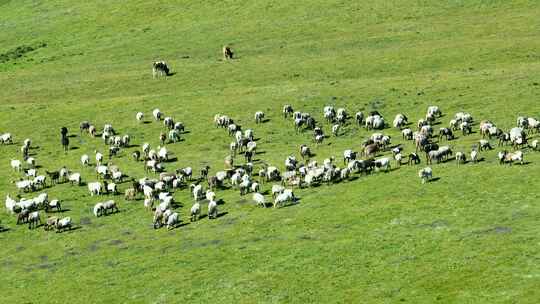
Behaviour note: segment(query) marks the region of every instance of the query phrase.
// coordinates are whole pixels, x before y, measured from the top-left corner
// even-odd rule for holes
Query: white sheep
[[[36,165],[36,159],[32,157],[29,157],[26,161],[28,165],[32,168],[34,168]]]
[[[472,150],[470,154],[471,161],[474,163],[476,163],[478,160],[478,156],[479,154],[477,150]]]
[[[385,158],[376,159],[374,162],[376,167],[378,168],[382,168],[386,171],[388,171],[390,168],[390,159],[387,157],[383,157]]]
[[[257,123],[261,123],[263,120],[265,116],[264,112],[260,111],[257,111],[254,116],[256,124]]]
[[[81,174],[79,173],[73,173],[68,176],[68,181],[72,184],[76,183],[78,185],[82,184],[81,183]]]
[[[103,154],[99,152],[96,151],[95,156],[96,161],[97,165],[101,165],[101,164],[103,160]]]
[[[144,118],[144,114],[142,112],[138,112],[136,115],[136,120],[140,122],[142,122],[143,118]]]
[[[212,190],[207,190],[205,196],[208,201],[212,201],[215,200],[216,196],[215,192],[211,191]]]
[[[97,217],[99,217],[103,215],[104,211],[105,208],[103,203],[98,203],[94,206],[93,211],[94,215]]]
[[[70,217],[64,217],[66,218],[58,219],[57,220],[55,226],[57,230],[57,232],[63,231],[66,229],[71,229],[72,225],[72,221]]]
[[[179,222],[179,214],[175,212],[168,216],[167,221],[167,229],[170,229],[168,230],[175,228],[176,226]]]
[[[208,205],[208,217],[209,219],[213,219],[217,218],[218,212],[217,202],[215,201],[210,201]]]
[[[91,196],[98,195],[101,193],[102,189],[101,183],[99,182],[90,182],[92,183],[88,183],[88,189],[90,193]]]
[[[84,166],[88,166],[89,164],[89,156],[86,154],[85,154],[81,156],[81,164]]]
[[[334,124],[332,127],[332,133],[336,138],[339,135],[340,125],[338,124]]]
[[[201,198],[203,194],[203,190],[202,185],[198,184],[198,185],[193,184],[191,185],[192,191],[193,196],[196,201],[201,199]]]
[[[15,209],[17,202],[13,199],[9,196],[11,195],[6,195],[5,206],[7,210],[8,211],[12,214],[16,213],[15,212]]]
[[[253,200],[256,204],[258,206],[266,207],[266,201],[264,196],[260,193],[257,192],[253,194]]]
[[[152,113],[155,120],[157,121],[161,120],[161,119],[163,115],[159,109],[157,108],[155,109],[154,109]]]
[[[14,169],[16,171],[20,172],[22,169],[22,164],[20,160],[11,160],[10,164],[12,169]]]
[[[293,202],[295,201],[295,197],[291,189],[286,189],[276,197],[274,201],[274,207],[275,209],[278,205],[282,205],[286,203],[287,202]]]
[[[9,143],[13,144],[13,142],[12,135],[9,133],[5,133],[0,136],[0,142],[1,144],[5,144]]]
[[[191,208],[190,211],[190,221],[197,221],[199,218],[201,211],[201,207],[199,202],[195,202]]]

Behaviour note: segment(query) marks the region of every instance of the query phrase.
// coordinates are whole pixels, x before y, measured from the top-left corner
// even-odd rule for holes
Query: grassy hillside
[[[323,121],[322,109],[326,104],[347,108],[349,112],[378,110],[390,121],[402,111],[414,122],[423,116],[428,105],[438,104],[446,115],[439,120],[445,126],[456,111],[469,111],[477,122],[485,118],[508,130],[520,114],[540,118],[540,9],[535,1],[410,1],[359,3],[343,1],[253,1],[179,1],[175,4],[158,1],[0,1],[0,133],[11,132],[17,144],[0,147],[0,197],[18,194],[12,182],[21,176],[10,169],[8,160],[21,157],[19,147],[28,136],[38,148],[32,151],[43,171],[65,167],[82,173],[84,182],[96,181],[94,170],[80,167],[80,155],[106,149],[101,140],[86,136],[70,138],[75,149],[65,155],[60,147],[59,129],[64,126],[77,135],[79,122],[87,119],[100,128],[108,122],[138,145],[148,141],[156,148],[162,123],[137,124],[134,113],[142,110],[149,120],[154,107],[186,124],[188,132],[181,143],[167,145],[178,161],[166,164],[167,170],[209,164],[213,173],[222,169],[230,138],[211,123],[215,113],[229,114],[245,128],[254,128],[261,153],[255,158],[282,168],[285,157],[297,153],[300,144],[309,143],[319,161],[334,155],[340,161],[344,149],[360,150],[360,143],[372,133],[349,122],[341,136],[316,147],[309,132],[296,134],[290,120],[283,120],[280,114],[283,103],[315,116],[329,135],[331,126]],[[144,210],[141,201],[127,202],[117,195],[121,213],[96,219],[90,209],[105,197],[90,197],[86,188],[62,184],[45,190],[51,198],[60,198],[79,229],[59,234],[15,225],[15,218],[1,211],[0,222],[10,230],[0,233],[1,303],[175,303],[179,302],[268,303],[398,303],[537,303],[540,274],[538,259],[540,205],[537,196],[540,153],[525,149],[526,166],[499,166],[495,150],[480,154],[486,161],[457,167],[454,161],[432,166],[438,181],[421,186],[416,167],[404,167],[333,185],[297,190],[301,203],[282,209],[255,208],[250,196],[240,197],[236,189],[217,192],[224,202],[219,211],[227,214],[212,222],[206,218],[171,231],[151,229],[152,214]],[[114,161],[130,177],[144,177],[143,167],[128,157],[136,147],[124,150]],[[165,79],[152,80],[151,62],[160,58],[170,63],[175,74]],[[469,152],[481,135],[475,133],[450,142],[455,151]],[[173,195],[183,206],[178,209],[185,222],[192,200],[188,190],[180,190]],[[239,58],[230,62],[221,61],[221,45],[230,43]],[[398,129],[385,129],[395,144],[403,143],[409,153],[413,145],[402,141]],[[270,121],[255,126],[253,112],[264,110]]]

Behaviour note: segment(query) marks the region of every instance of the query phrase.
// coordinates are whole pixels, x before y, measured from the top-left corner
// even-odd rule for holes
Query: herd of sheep
[[[427,165],[455,159],[457,165],[465,163],[468,157],[473,163],[479,161],[479,152],[495,148],[490,140],[496,139],[499,147],[511,144],[513,151],[503,150],[497,154],[500,164],[524,163],[522,148],[538,149],[538,139],[528,143],[528,134],[540,131],[540,121],[530,117],[518,117],[515,127],[506,132],[491,121],[485,120],[478,122],[480,138],[472,151],[455,151],[448,143],[455,139],[454,132],[460,132],[464,137],[470,135],[475,121],[469,113],[456,113],[446,127],[440,127],[437,135],[433,125],[441,123],[442,111],[436,106],[428,107],[425,117],[413,125],[403,113],[397,114],[390,126],[380,112],[374,111],[368,113],[358,112],[352,115],[345,109],[326,105],[322,112],[324,120],[331,125],[332,136],[339,137],[341,128],[351,120],[357,125],[373,132],[370,136],[363,141],[359,151],[348,149],[343,152],[343,163],[340,167],[334,157],[325,158],[321,163],[314,159],[309,146],[304,144],[299,147],[298,159],[293,153],[284,160],[284,170],[264,162],[257,163],[252,159],[258,152],[254,129],[244,129],[227,115],[216,114],[213,121],[216,128],[223,128],[232,139],[224,161],[224,169],[210,174],[210,166],[200,168],[199,177],[194,177],[192,168],[188,167],[167,171],[164,164],[170,160],[170,153],[166,145],[181,141],[185,128],[184,124],[164,115],[158,108],[152,111],[153,121],[162,122],[166,131],[159,134],[160,145],[153,149],[149,143],[143,143],[140,150],[130,152],[134,162],[143,162],[146,176],[138,179],[130,178],[130,187],[123,191],[125,200],[143,199],[145,209],[153,213],[152,223],[155,229],[166,225],[169,230],[181,224],[180,214],[174,210],[179,206],[173,197],[173,192],[188,188],[195,202],[189,210],[190,222],[199,220],[202,212],[201,201],[208,201],[207,211],[208,219],[217,219],[220,201],[216,197],[216,191],[231,187],[238,190],[241,196],[252,193],[252,199],[257,206],[267,207],[267,199],[261,190],[264,184],[271,183],[272,206],[277,207],[298,202],[293,187],[309,187],[323,183],[329,184],[347,180],[354,174],[368,175],[376,171],[389,171],[393,162],[398,167],[403,164],[418,165],[423,153]],[[82,174],[63,167],[54,171],[45,171],[45,175],[39,174],[34,157],[30,157],[28,152],[32,145],[31,139],[25,139],[20,149],[23,160],[12,159],[9,166],[24,177],[13,182],[18,191],[17,200],[8,194],[5,203],[7,211],[17,217],[17,224],[27,223],[30,229],[40,226],[42,213],[61,211],[61,199],[49,199],[47,193],[41,193],[33,198],[22,198],[21,195],[43,190],[48,184],[69,183],[74,186],[83,186]],[[90,196],[120,193],[119,185],[125,182],[126,176],[119,167],[106,160],[103,153],[95,151],[92,159],[88,154],[81,155],[80,162],[83,167],[95,166],[95,180],[86,183]],[[86,120],[80,123],[80,136],[101,137],[108,151],[108,160],[115,158],[120,150],[130,148],[130,138],[129,134],[119,135],[111,124],[106,124],[99,135],[96,127]],[[327,137],[320,124],[310,113],[295,111],[291,105],[284,105],[281,114],[285,120],[292,120],[291,127],[297,132],[312,132],[314,145],[322,144]],[[71,217],[60,218],[53,216],[46,219],[44,225],[46,230],[54,228],[59,232],[73,227]],[[414,142],[414,151],[405,152],[401,144],[393,144],[390,136],[384,133],[384,129],[390,127],[399,129],[403,140]],[[97,218],[119,211],[118,205],[113,199],[95,204],[93,213]],[[424,167],[417,173],[423,184],[433,179],[432,167]],[[15,144],[11,133],[0,134],[0,145]],[[258,111],[253,115],[256,126],[265,122],[265,112]],[[141,111],[134,116],[138,122],[143,122],[145,115]],[[154,67],[157,75],[162,72],[163,66],[156,62]],[[244,161],[238,160],[238,154],[243,154]],[[62,139],[68,129],[63,128]]]

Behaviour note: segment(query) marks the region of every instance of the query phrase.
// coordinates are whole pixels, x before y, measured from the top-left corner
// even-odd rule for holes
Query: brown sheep
[[[375,143],[367,145],[364,149],[364,156],[367,157],[371,157],[375,155],[379,150],[379,146]]]

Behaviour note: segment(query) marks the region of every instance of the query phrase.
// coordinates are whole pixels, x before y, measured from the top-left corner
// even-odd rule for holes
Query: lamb
[[[90,125],[88,129],[88,133],[93,137],[97,136],[96,135],[96,127],[94,125]]]
[[[258,125],[258,123],[262,123],[265,116],[264,112],[260,111],[257,111],[254,116],[255,117],[255,121]]]
[[[101,193],[102,189],[101,183],[97,182],[90,182],[92,183],[88,183],[88,188],[91,196],[98,195]]]
[[[29,229],[36,228],[37,228],[40,223],[41,225],[41,221],[39,211],[36,211],[29,213],[28,218]]]
[[[424,184],[432,179],[432,169],[429,167],[425,167],[419,171],[418,175],[421,179],[422,180],[422,184]]]
[[[210,201],[208,205],[208,218],[211,219],[216,219],[218,214],[218,212],[217,203],[214,201]]]
[[[256,204],[257,206],[266,207],[266,201],[263,195],[257,192],[253,194],[253,200]]]
[[[12,169],[18,172],[20,172],[22,169],[22,164],[20,160],[11,160],[10,164]]]
[[[179,219],[179,214],[176,212],[175,212],[168,216],[167,221],[167,229],[170,230],[176,228],[176,227],[180,220]]]

